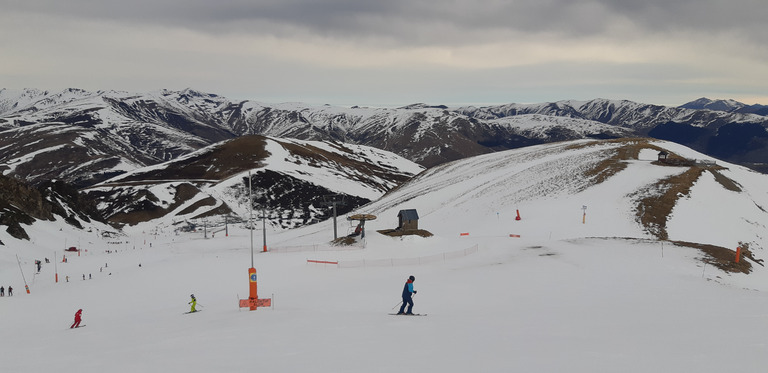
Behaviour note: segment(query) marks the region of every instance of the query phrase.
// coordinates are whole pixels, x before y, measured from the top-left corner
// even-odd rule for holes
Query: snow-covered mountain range
[[[245,173],[252,171],[257,204],[268,206],[271,225],[293,228],[329,217],[321,206],[331,193],[346,199],[348,209],[376,198],[425,168],[482,154],[552,142],[579,139],[612,139],[648,136],[673,141],[718,158],[761,168],[768,157],[768,117],[706,108],[678,108],[616,100],[562,101],[551,103],[452,108],[419,104],[398,108],[311,106],[298,103],[266,104],[253,101],[236,101],[191,89],[138,94],[113,91],[92,92],[76,89],[52,92],[31,89],[16,91],[1,89],[0,94],[0,169],[5,176],[38,186],[55,179],[87,192],[103,216],[115,224],[134,224],[172,217],[173,222],[217,216],[243,216],[236,206],[243,206]],[[343,190],[329,188],[325,180],[350,180]],[[234,164],[228,157],[235,153],[240,157]],[[76,212],[63,214],[73,222]],[[240,159],[249,159],[254,165],[242,164]],[[257,140],[247,135],[269,136]],[[18,217],[11,223],[18,227]]]
[[[748,113],[762,115],[768,115],[768,105],[762,105],[758,104],[748,105],[731,99],[721,100],[714,100],[703,97],[680,106],[682,108],[699,110],[700,109],[704,109],[718,111],[742,113]]]
[[[551,103],[452,108],[419,104],[398,108],[377,108],[320,106],[316,107],[296,103],[268,104],[252,101],[235,101],[216,95],[192,90],[155,92],[139,94],[111,91],[90,92],[74,89],[57,92],[30,90],[14,91],[3,89],[0,93],[0,162],[3,174],[16,176],[34,183],[53,178],[63,179],[79,187],[90,186],[127,171],[168,161],[215,143],[249,134],[322,141],[327,140],[370,146],[392,152],[427,167],[474,155],[550,142],[586,138],[615,138],[633,136],[649,136],[678,142],[721,159],[760,168],[768,155],[768,118],[760,115],[677,108],[631,102],[599,99],[584,102],[566,101]]]

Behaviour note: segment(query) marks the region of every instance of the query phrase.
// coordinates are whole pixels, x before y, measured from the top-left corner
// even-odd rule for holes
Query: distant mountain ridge
[[[483,107],[478,108],[473,106],[458,108],[458,112],[479,119],[495,119],[528,114],[534,114],[576,118],[646,131],[658,124],[671,121],[703,127],[724,122],[764,122],[768,119],[748,113],[712,112],[703,108],[669,107],[660,105],[646,104],[625,100],[594,99],[586,101],[567,100],[549,103],[529,104],[511,104]]]
[[[679,107],[689,109],[700,110],[704,109],[709,110],[761,115],[764,116],[768,115],[768,105],[762,105],[758,104],[748,105],[731,99],[723,100],[722,99],[714,100],[703,97],[682,105]]]
[[[623,100],[562,101],[551,103],[449,108],[441,105],[414,104],[399,108],[311,106],[298,103],[266,104],[247,100],[233,101],[218,95],[187,89],[180,91],[165,90],[141,94],[113,91],[92,92],[70,89],[54,93],[37,90],[14,91],[2,89],[0,93],[0,168],[3,172],[36,183],[53,178],[61,178],[79,187],[89,186],[131,170],[168,161],[215,143],[249,134],[365,145],[393,152],[427,167],[475,155],[556,141],[589,138],[611,138],[649,136],[678,142],[709,155],[765,171],[768,157],[768,117],[760,115],[644,104]]]
[[[768,172],[768,116],[737,112],[745,107],[729,101],[720,110],[659,106],[620,100],[561,101],[552,103],[454,107],[419,103],[397,108],[310,106],[298,103],[266,104],[253,101],[233,101],[217,95],[188,89],[137,94],[117,91],[92,92],[76,89],[52,92],[30,89],[18,91],[0,89],[0,170],[6,179],[44,189],[51,181],[71,195],[50,210],[58,213],[42,215],[36,210],[26,211],[9,193],[0,199],[7,212],[0,212],[0,225],[12,225],[16,235],[24,237],[22,225],[30,219],[60,216],[76,227],[87,221],[105,218],[113,224],[134,224],[158,221],[176,222],[220,216],[242,217],[247,206],[245,173],[251,171],[255,203],[266,207],[271,225],[290,228],[328,219],[327,197],[332,195],[347,200],[340,213],[381,196],[426,168],[473,156],[539,144],[579,139],[607,139],[649,137],[673,141],[712,156]],[[81,201],[68,184],[87,194]],[[713,104],[701,100],[694,106]]]

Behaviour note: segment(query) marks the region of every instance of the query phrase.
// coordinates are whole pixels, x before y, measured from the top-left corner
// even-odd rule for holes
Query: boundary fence
[[[345,245],[334,246],[326,244],[314,244],[310,245],[287,246],[268,248],[268,252],[275,253],[311,252],[310,251],[316,252],[319,251],[339,251],[362,250],[364,247],[364,245],[355,245],[343,246]]]
[[[477,244],[469,248],[453,252],[444,253],[412,258],[371,259],[373,260],[365,259],[361,260],[339,261],[337,263],[337,268],[371,267],[386,267],[391,266],[414,265],[438,262],[443,262],[449,259],[460,258],[478,252],[478,246]],[[308,263],[315,262],[308,260]]]

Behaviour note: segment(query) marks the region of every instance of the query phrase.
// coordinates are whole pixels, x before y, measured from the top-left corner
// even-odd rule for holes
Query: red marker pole
[[[30,294],[30,291],[28,285],[27,285],[23,270],[21,266],[20,260],[18,256],[19,255],[16,255],[17,261],[18,262],[22,277],[25,285],[27,295],[28,294]]]
[[[253,268],[249,268],[249,292],[250,310],[256,310],[258,301],[257,288],[257,278],[256,269],[252,267]]]
[[[740,262],[740,258],[742,249],[741,246],[738,246],[736,252],[735,264]]]

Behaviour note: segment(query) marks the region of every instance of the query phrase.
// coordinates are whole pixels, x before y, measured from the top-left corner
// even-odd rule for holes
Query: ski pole
[[[403,302],[402,300],[391,309],[393,310],[397,307],[401,305]],[[414,292],[411,297],[413,298],[413,296],[414,298],[416,294]]]

